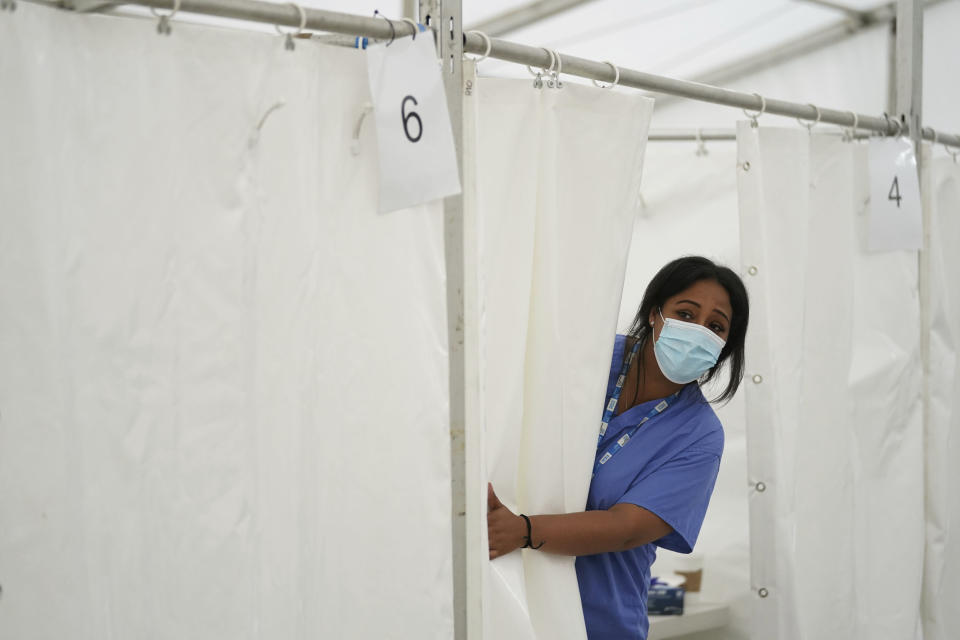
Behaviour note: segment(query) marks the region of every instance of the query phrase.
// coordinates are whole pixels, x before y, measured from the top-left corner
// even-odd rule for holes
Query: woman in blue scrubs
[[[499,502],[491,485],[488,492],[489,555],[492,559],[526,546],[550,553],[577,556],[576,568],[589,640],[645,640],[648,628],[646,599],[657,546],[681,553],[692,552],[717,478],[724,440],[722,426],[699,386],[717,377],[727,364],[728,382],[714,402],[732,399],[742,379],[749,304],[745,287],[735,272],[701,257],[683,257],[664,266],[650,282],[628,333],[616,337],[591,484],[585,512],[549,515],[514,514]]]

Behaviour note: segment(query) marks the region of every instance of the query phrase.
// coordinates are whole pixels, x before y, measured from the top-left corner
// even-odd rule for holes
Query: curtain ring
[[[288,2],[285,4],[292,6],[297,9],[300,17],[300,23],[296,31],[288,32],[281,29],[279,25],[274,25],[278,34],[285,37],[285,48],[292,51],[295,47],[294,38],[302,34],[306,24],[306,13],[302,6],[295,2]]]
[[[708,151],[706,148],[705,142],[702,137],[702,129],[698,128],[696,131],[696,135],[697,149],[695,153],[696,156],[700,157],[708,155]]]
[[[179,11],[181,7],[181,0],[173,0],[173,8],[171,13],[165,14],[159,12],[153,7],[149,8],[151,14],[159,19],[157,30],[158,34],[165,35],[170,35],[171,32],[170,21]]]
[[[796,118],[799,123],[806,128],[810,132],[814,126],[815,126],[820,122],[821,118],[821,112],[819,108],[815,105],[809,102],[808,105],[815,109],[816,115],[816,119],[813,121],[805,121],[800,118]]]
[[[847,111],[853,117],[853,123],[852,127],[847,128],[844,133],[844,137],[847,141],[851,141],[855,140],[856,132],[858,128],[859,121],[858,116],[855,112],[851,111]]]
[[[960,150],[956,150],[952,149],[945,143],[941,143],[946,151],[951,157],[954,163],[958,163],[958,155],[960,155]],[[934,128],[934,146],[938,141],[938,133]]]
[[[391,32],[390,40],[384,46],[390,46],[394,41],[396,37],[396,33],[395,28],[392,21],[384,15],[377,10],[374,10],[374,17],[380,17],[387,21],[389,26],[390,26]]]
[[[553,66],[551,66],[552,76],[552,80],[548,82],[548,87],[562,89],[564,85],[560,79],[560,74],[562,71],[562,58],[558,51],[554,50],[550,50],[556,63],[556,70],[553,70]]]
[[[604,89],[611,89],[619,84],[620,76],[620,71],[618,66],[608,60],[603,62],[608,65],[613,69],[614,73],[614,79],[612,83],[606,83],[606,84],[599,82],[595,79],[591,80],[594,85],[599,88]]]
[[[541,67],[539,71],[534,71],[534,69],[528,65],[525,65],[529,73],[534,76],[534,88],[542,88],[543,84],[543,80],[542,80],[544,73],[548,73],[552,72],[555,65],[556,64],[554,51],[544,48],[543,50],[549,54],[551,60],[549,69]]]
[[[751,122],[751,128],[758,128],[758,118],[764,114],[766,110],[766,101],[764,97],[758,93],[754,93],[752,94],[761,100],[761,107],[760,111],[754,113],[748,112],[747,108],[741,109]]]
[[[888,125],[892,123],[896,125],[897,129],[895,133],[890,135],[896,137],[900,136],[902,130],[902,126],[898,119],[891,118],[885,111],[883,116]]]
[[[488,58],[492,48],[492,42],[488,35],[480,31],[473,30],[466,32],[466,35],[475,34],[479,36],[485,43],[485,50],[484,54],[478,57],[470,57],[465,51],[464,57],[476,63],[478,63]]]
[[[401,20],[410,24],[413,28],[413,33],[412,38],[415,42],[415,40],[419,31],[419,26],[414,20],[410,18],[405,17]]]

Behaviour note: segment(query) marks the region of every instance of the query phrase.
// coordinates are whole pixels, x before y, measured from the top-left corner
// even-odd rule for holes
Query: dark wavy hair
[[[701,256],[686,256],[674,260],[662,267],[649,283],[627,335],[629,347],[639,341],[641,359],[652,334],[649,320],[650,312],[661,307],[667,300],[700,281],[715,281],[728,292],[732,309],[732,317],[726,343],[718,358],[717,364],[702,376],[698,382],[704,384],[714,379],[729,362],[729,378],[726,389],[710,402],[727,402],[734,396],[743,378],[745,354],[745,340],[749,318],[749,303],[747,291],[740,277],[730,269]],[[628,347],[624,353],[630,353]]]

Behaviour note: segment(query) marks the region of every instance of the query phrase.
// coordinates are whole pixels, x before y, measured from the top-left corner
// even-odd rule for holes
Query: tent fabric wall
[[[175,24],[171,37],[158,37],[151,21],[71,14],[23,3],[0,21],[0,194],[4,221],[0,245],[0,576],[3,587],[0,638],[175,638],[451,638],[453,631],[446,313],[442,210],[439,203],[384,215],[376,214],[376,143],[372,126],[363,127],[359,156],[351,153],[353,127],[368,96],[363,53],[302,42],[286,52],[282,38]]]
[[[755,129],[742,122],[738,128],[741,249],[753,303],[748,348],[747,422],[753,588],[757,590],[754,637],[776,637],[782,640],[830,637],[893,639],[913,637],[917,627],[923,560],[924,474],[917,252],[867,253],[864,240],[868,187],[865,146],[799,130]]]
[[[960,599],[960,492],[960,467],[955,463],[960,457],[960,308],[957,283],[960,279],[960,256],[956,249],[960,231],[960,166],[948,158],[924,164],[925,205],[927,209],[929,278],[929,310],[926,318],[930,353],[926,439],[927,486],[926,519],[927,531],[923,593],[923,636],[925,640],[950,640],[960,627],[960,612],[956,606]]]
[[[641,211],[635,220],[618,325],[621,333],[629,328],[650,278],[667,262],[682,255],[704,255],[745,276],[740,265],[739,217],[736,182],[736,144],[725,142],[707,142],[706,155],[696,155],[697,145],[651,142],[646,149],[641,189],[642,197]],[[701,602],[727,604],[730,608],[729,622],[725,628],[703,632],[711,640],[744,640],[749,637],[750,614],[753,597],[750,591],[746,448],[744,393],[745,380],[737,395],[728,403],[714,406],[724,428],[725,444],[719,474],[694,554],[703,565],[703,580],[699,597]],[[652,575],[659,576],[685,569],[693,558],[658,548]],[[706,397],[714,397],[721,387],[705,388]]]
[[[637,211],[640,176],[652,101],[645,97],[568,84],[564,89],[533,89],[531,81],[480,78],[467,100],[468,134],[467,172],[475,172],[475,193],[467,195],[477,219],[480,307],[481,399],[484,429],[483,480],[492,482],[501,500],[512,510],[530,513],[582,512],[586,502],[634,215]],[[513,553],[489,563],[485,579],[485,638],[585,638],[573,557]]]

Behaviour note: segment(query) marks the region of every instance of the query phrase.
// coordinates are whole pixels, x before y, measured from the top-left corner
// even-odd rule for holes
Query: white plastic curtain
[[[536,514],[582,511],[585,506],[610,361],[633,219],[637,210],[640,174],[652,101],[641,96],[568,83],[563,89],[534,89],[531,80],[471,79],[471,95],[466,97],[467,129],[466,149],[468,202],[477,221],[480,316],[481,406],[485,445],[481,484],[491,481],[502,503],[516,511]],[[586,637],[573,558],[540,553],[513,553],[485,565],[483,635],[487,638],[538,638],[558,640]]]
[[[960,254],[956,249],[960,240],[960,165],[949,159],[940,159],[924,165],[924,193],[927,212],[929,280],[927,322],[930,355],[926,436],[926,523],[927,531],[923,593],[923,640],[948,640],[955,638],[960,626],[960,516],[960,467],[957,463],[960,458],[960,336]]]
[[[867,253],[864,236],[869,187],[866,146],[796,129],[753,128],[742,122],[738,128],[741,249],[753,306],[748,343],[747,422],[750,495],[752,585],[756,593],[753,637],[778,639],[861,638],[900,640],[913,637],[918,625],[924,549],[924,462],[917,251]]]
[[[37,639],[450,638],[452,633],[447,351],[442,209],[439,204],[377,215],[376,140],[368,120],[353,155],[353,128],[369,96],[362,52],[300,42],[288,52],[282,38],[175,24],[170,37],[158,37],[153,21],[71,14],[22,2],[15,13],[0,12],[0,214],[0,581],[3,591],[0,637]]]

